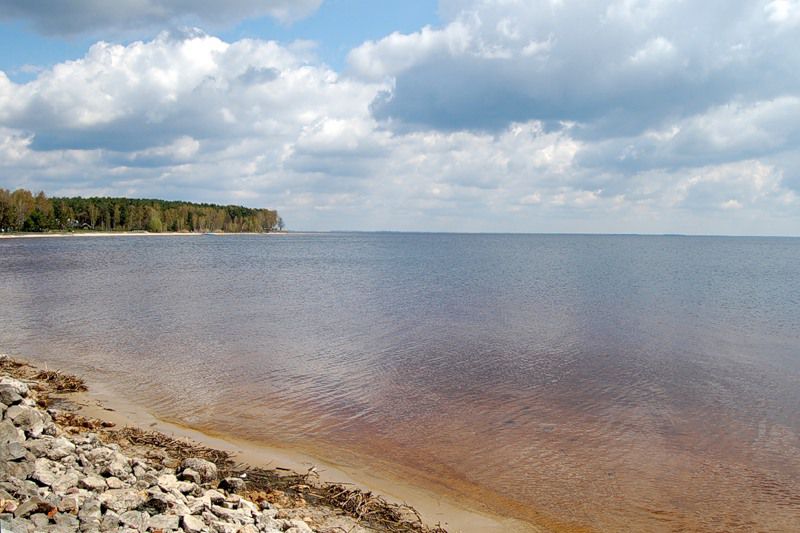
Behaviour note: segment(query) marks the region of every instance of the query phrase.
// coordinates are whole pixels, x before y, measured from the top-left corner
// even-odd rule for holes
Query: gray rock
[[[21,443],[25,441],[25,435],[23,431],[17,428],[11,420],[5,418],[0,424],[0,445],[6,444],[12,442]]]
[[[131,510],[123,513],[119,516],[119,520],[122,524],[138,531],[146,531],[148,527],[149,517],[146,513]]]
[[[43,499],[38,497],[33,497],[18,506],[14,512],[15,518],[24,518],[32,514],[42,512],[46,513],[52,511],[52,506]]]
[[[220,521],[214,521],[210,524],[211,526],[211,530],[215,533],[238,533],[239,527],[235,525]]]
[[[214,489],[210,489],[205,492],[202,497],[203,499],[207,499],[209,503],[218,504],[222,504],[226,498],[224,494]]]
[[[157,477],[157,482],[158,486],[164,490],[167,491],[177,488],[179,482],[176,476],[172,474],[163,474]]]
[[[107,486],[111,489],[120,489],[125,488],[125,484],[119,478],[115,477],[108,477],[110,478],[106,478],[106,482]]]
[[[185,533],[201,533],[205,530],[206,526],[205,522],[199,517],[191,515],[186,515],[181,517],[181,527]]]
[[[63,513],[71,513],[76,514],[80,508],[81,499],[75,494],[70,494],[72,495],[67,495],[61,498],[57,506],[59,511]]]
[[[102,520],[101,529],[104,531],[115,531],[119,526],[120,521],[118,514],[110,510],[105,513]]]
[[[158,514],[150,517],[148,526],[153,530],[177,530],[179,526],[180,518],[174,515]]]
[[[149,489],[146,494],[146,500],[139,508],[139,510],[147,512],[151,514],[160,514],[166,511],[174,505],[174,498],[163,493],[157,489]]]
[[[14,405],[19,403],[24,399],[11,385],[5,384],[0,384],[0,403],[4,404],[6,407]]]
[[[46,455],[49,459],[57,461],[73,454],[76,449],[75,445],[67,439],[62,437],[50,440],[50,444],[49,448],[46,452]]]
[[[34,470],[28,477],[46,486],[51,486],[58,480],[62,473],[60,466],[56,463],[46,458],[37,458],[34,464]]]
[[[28,518],[37,530],[42,530],[50,525],[50,520],[46,514],[40,513],[36,513],[29,516]]]
[[[7,376],[2,376],[4,377],[0,377],[0,387],[6,386],[11,388],[16,393],[23,397],[27,397],[29,394],[29,389],[28,385],[23,382]]]
[[[72,469],[69,469],[54,482],[51,484],[51,488],[57,493],[63,493],[70,488],[77,486],[78,483],[81,477],[78,472]]]
[[[185,471],[187,468],[195,471],[200,475],[202,482],[210,482],[217,479],[217,468],[215,464],[200,458],[186,458],[181,464],[181,471]]]
[[[226,477],[220,483],[218,487],[229,492],[235,493],[244,489],[246,485],[245,481],[243,479],[236,477]]]
[[[199,472],[191,468],[186,468],[181,472],[180,479],[184,481],[188,481],[197,484],[201,484],[203,481],[202,477]]]
[[[8,442],[10,443],[0,444],[0,461],[14,461],[25,458],[29,451],[19,442]]]
[[[292,520],[285,521],[290,527],[284,531],[288,533],[314,533],[310,526],[305,522],[301,520],[297,519],[290,519]]]
[[[135,509],[142,505],[145,501],[145,497],[142,493],[133,489],[110,489],[99,496],[100,501],[105,508],[110,509],[120,514],[130,510]]]
[[[87,498],[84,502],[80,509],[78,516],[81,522],[89,522],[93,520],[99,521],[101,517],[101,502],[95,498]]]
[[[108,486],[105,478],[95,474],[89,474],[79,480],[79,486],[85,489],[96,492],[101,492],[105,490]]]
[[[10,420],[29,437],[37,437],[41,436],[45,428],[45,421],[40,410],[32,407],[21,405],[15,405],[7,409],[6,418]]]
[[[25,520],[7,517],[5,516],[0,516],[0,526],[3,532],[23,533],[34,532],[33,526]]]
[[[80,526],[80,522],[78,518],[71,514],[59,513],[55,515],[54,520],[57,527],[57,531],[77,531]]]

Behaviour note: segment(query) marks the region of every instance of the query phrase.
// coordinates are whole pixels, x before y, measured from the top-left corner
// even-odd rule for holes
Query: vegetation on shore
[[[24,189],[12,191],[0,188],[0,232],[20,231],[32,232],[88,230],[109,231],[192,232],[222,231],[229,232],[268,232],[283,229],[283,222],[276,210],[247,208],[243,206],[207,204],[151,199],[138,199],[103,197],[82,198],[78,197],[48,198],[43,191],[35,195]]]

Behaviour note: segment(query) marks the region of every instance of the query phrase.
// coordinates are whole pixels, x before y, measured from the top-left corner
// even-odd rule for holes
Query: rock
[[[38,497],[34,497],[21,504],[15,509],[14,514],[15,518],[23,518],[35,513],[41,512],[48,513],[54,508],[43,499]]]
[[[29,389],[28,385],[20,381],[13,378],[6,376],[2,376],[4,377],[0,377],[0,388],[8,387],[19,395],[26,398],[29,394]]]
[[[103,516],[101,527],[102,531],[115,531],[119,526],[119,515],[115,512],[108,510]]]
[[[105,491],[108,485],[105,478],[95,474],[89,474],[79,480],[79,486],[85,489],[96,492],[100,492]]]
[[[186,515],[181,517],[181,527],[185,533],[201,533],[205,530],[206,526],[205,522],[200,518],[196,516],[190,515]]]
[[[148,527],[149,516],[145,513],[131,510],[123,513],[119,516],[119,521],[124,525],[139,531],[146,531]]]
[[[0,424],[0,445],[2,445],[13,442],[21,443],[25,441],[25,435],[23,431],[17,428],[11,420],[5,418]]]
[[[285,522],[290,526],[287,530],[286,528],[286,533],[314,533],[310,526],[303,521],[298,519],[292,519]]]
[[[121,514],[129,510],[136,509],[145,502],[145,498],[143,494],[133,489],[111,489],[99,495],[99,500],[104,507]]]
[[[4,444],[0,444],[0,461],[15,461],[23,458],[27,455],[28,451],[20,442],[11,442]]]
[[[121,478],[125,478],[131,474],[131,470],[128,458],[118,452],[114,452],[110,460],[100,471],[103,475]]]
[[[115,477],[108,477],[110,478],[106,478],[106,483],[109,489],[120,489],[125,488],[125,485],[119,478]]]
[[[42,530],[50,525],[50,520],[46,514],[40,513],[36,513],[29,516],[28,520],[29,519],[36,529],[37,531]]]
[[[164,494],[157,489],[151,489],[147,491],[146,501],[139,507],[139,510],[147,512],[151,514],[159,514],[164,512],[174,505],[174,498],[171,497]]]
[[[180,479],[182,480],[191,482],[196,484],[200,484],[203,482],[202,477],[199,472],[191,468],[186,468],[181,472]]]
[[[19,403],[24,399],[11,385],[5,384],[0,384],[0,403],[4,404],[6,407],[14,405]]]
[[[235,493],[244,489],[246,485],[245,481],[243,479],[236,477],[226,477],[220,483],[218,487],[229,492]]]
[[[188,469],[194,470],[200,475],[201,481],[205,483],[213,481],[217,479],[217,468],[215,464],[203,459],[194,457],[196,458],[186,458],[181,464],[181,470],[184,471]]]
[[[211,489],[204,492],[202,499],[207,499],[209,503],[218,504],[222,504],[225,500],[225,495],[217,490]]]
[[[49,448],[46,452],[46,456],[50,459],[56,461],[60,460],[74,453],[76,449],[75,445],[67,439],[62,437],[50,440],[50,444]]]
[[[179,526],[180,518],[174,515],[159,514],[150,517],[148,524],[151,530],[177,530]]]
[[[59,465],[51,460],[44,458],[39,458],[35,460],[33,472],[28,477],[46,486],[51,486],[58,480],[62,473]]]
[[[80,479],[80,475],[74,469],[70,469],[58,478],[55,482],[51,484],[51,488],[57,493],[63,493],[70,488],[77,486]]]
[[[211,525],[211,530],[215,533],[238,533],[239,528],[235,525],[230,524],[220,521],[212,521],[210,525]]]
[[[61,498],[57,506],[59,511],[63,513],[69,513],[76,514],[80,508],[80,498],[76,495],[68,495]]]
[[[59,513],[55,515],[54,520],[57,527],[57,531],[75,531],[79,529],[80,523],[79,519],[75,516],[71,514]]]
[[[95,498],[87,498],[84,502],[80,509],[78,516],[81,522],[90,522],[94,519],[99,521],[102,515],[101,510],[101,502]]]
[[[42,435],[45,427],[45,421],[40,411],[34,407],[19,405],[15,405],[7,409],[6,415],[6,419],[10,420],[29,437],[38,437]]]
[[[167,491],[174,489],[177,489],[178,484],[178,480],[176,476],[172,474],[163,474],[157,477],[157,482],[158,486],[164,490]]]

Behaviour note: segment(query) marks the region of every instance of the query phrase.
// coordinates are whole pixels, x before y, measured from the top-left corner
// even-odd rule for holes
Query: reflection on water
[[[335,234],[281,237],[241,236],[187,238],[43,239],[0,241],[0,350],[30,355],[99,378],[165,417],[261,440],[290,444],[310,439],[317,447],[344,448],[436,475],[510,513],[606,531],[795,531],[800,518],[800,239],[376,234]]]

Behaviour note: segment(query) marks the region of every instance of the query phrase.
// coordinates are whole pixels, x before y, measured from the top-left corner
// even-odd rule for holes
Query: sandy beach
[[[376,494],[393,504],[408,505],[417,511],[426,525],[439,525],[450,532],[475,533],[481,532],[496,533],[504,532],[519,533],[554,531],[550,528],[538,527],[530,523],[493,514],[489,509],[469,497],[459,497],[457,490],[437,491],[404,478],[398,469],[375,470],[372,466],[360,465],[351,461],[337,462],[321,455],[238,439],[232,435],[216,434],[208,430],[201,430],[158,418],[145,408],[108,391],[103,384],[87,380],[88,391],[59,394],[59,399],[68,402],[79,415],[107,423],[119,428],[132,427],[147,431],[154,431],[170,437],[228,453],[236,463],[283,472],[306,472],[312,469],[319,474],[319,482],[338,484]],[[14,355],[13,359],[37,366],[35,360]]]

